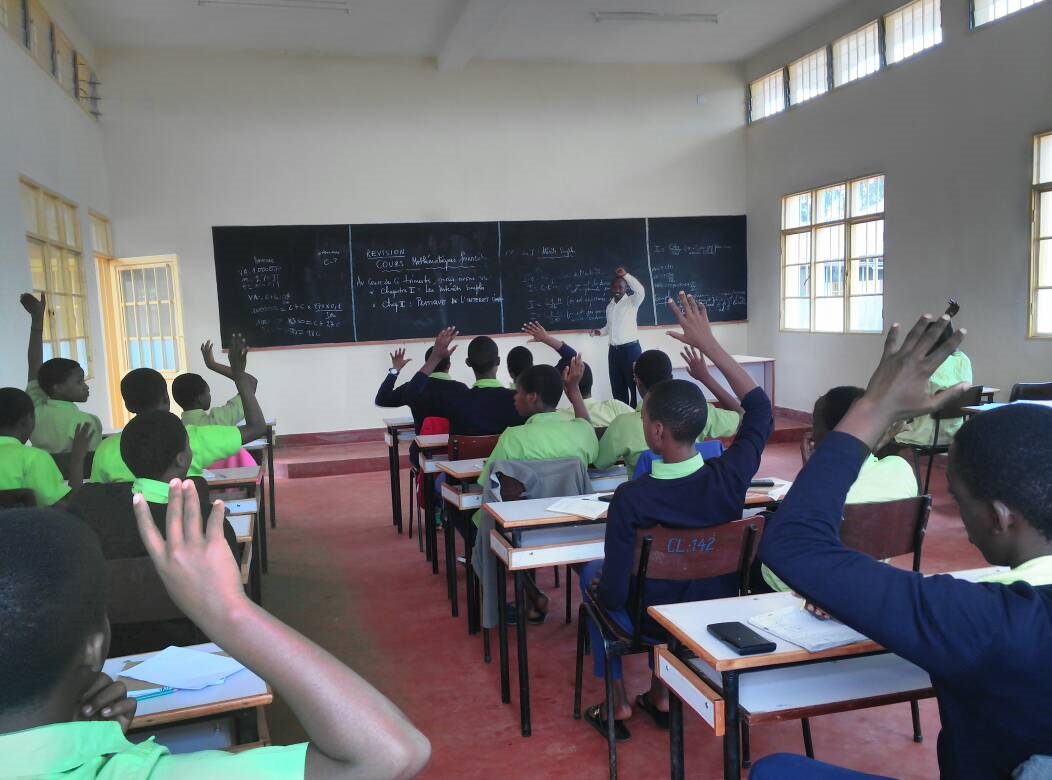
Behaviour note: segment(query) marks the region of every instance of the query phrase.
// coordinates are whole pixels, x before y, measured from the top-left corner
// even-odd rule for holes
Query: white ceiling
[[[441,68],[462,68],[470,59],[596,62],[676,62],[705,63],[739,61],[803,27],[848,0],[346,0],[346,10],[203,5],[197,0],[68,0],[67,6],[96,48],[152,47],[267,50],[335,53],[363,56],[436,57]],[[593,22],[590,12],[625,10],[718,14],[719,24],[650,22]],[[286,6],[318,0],[240,0]],[[320,0],[326,4],[344,0]]]

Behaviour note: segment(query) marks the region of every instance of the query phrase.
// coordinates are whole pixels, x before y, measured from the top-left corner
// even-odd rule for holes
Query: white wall
[[[105,145],[113,193],[116,245],[121,256],[176,253],[180,262],[187,343],[193,370],[202,370],[195,345],[219,334],[210,227],[217,225],[575,218],[744,213],[743,80],[738,66],[590,66],[472,63],[464,72],[438,73],[431,62],[385,61],[273,54],[122,50],[101,52],[101,76],[105,86]],[[251,356],[249,369],[259,376],[263,410],[278,417],[282,433],[374,428],[386,413],[371,402],[389,362],[390,345],[267,351]],[[580,334],[570,342],[583,348],[597,375],[596,396],[608,396],[604,342]],[[746,350],[747,325],[720,328],[732,352]],[[647,331],[644,344],[674,349],[674,343],[659,331]],[[503,353],[526,339],[511,337],[499,340]],[[426,345],[418,342],[409,348],[419,366]],[[466,380],[461,354],[453,374]],[[537,359],[553,360],[547,348],[538,348]]]
[[[1033,134],[1052,127],[1052,3],[1046,3],[973,32],[967,29],[967,0],[942,0],[944,43],[939,47],[752,126],[747,131],[747,176],[750,264],[749,351],[778,358],[779,404],[809,411],[817,395],[837,383],[865,384],[881,352],[882,336],[779,333],[779,208],[782,195],[876,171],[886,173],[886,252],[885,323],[911,323],[923,312],[942,313],[947,296],[957,296],[963,305],[959,321],[970,330],[963,348],[972,359],[976,381],[1008,390],[1014,381],[1052,379],[1052,342],[1026,339],[1029,254],[1029,193]],[[795,59],[895,7],[902,0],[859,0],[804,32],[767,50],[746,64],[746,75],[752,79]]]
[[[92,258],[88,209],[110,216],[111,212],[100,124],[86,114],[7,32],[0,30],[0,107],[0,187],[0,317],[0,386],[26,386],[26,341],[30,320],[17,301],[19,294],[31,288],[22,208],[19,193],[19,176],[25,176],[79,204],[87,286],[90,294],[89,312],[94,370],[91,397],[85,408],[108,420],[109,408],[95,264]],[[61,4],[48,2],[46,6],[75,45],[86,46],[84,39],[68,19]]]

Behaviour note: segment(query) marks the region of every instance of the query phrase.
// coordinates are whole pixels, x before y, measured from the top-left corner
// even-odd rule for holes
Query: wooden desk
[[[982,386],[981,398],[987,402],[993,402],[995,393],[1000,392],[1000,388],[986,386]]]
[[[384,439],[388,448],[393,520],[399,534],[403,533],[402,511],[400,487],[400,461],[399,446],[403,438],[411,438],[410,434],[415,433],[415,424],[412,416],[382,418],[385,429]]]
[[[221,717],[234,717],[239,732],[248,731],[238,737],[237,744],[246,747],[256,747],[269,743],[263,707],[273,701],[273,694],[266,682],[247,668],[232,675],[222,684],[198,690],[178,690],[173,693],[139,702],[128,732],[138,732],[162,726],[214,719]],[[154,653],[147,653],[108,659],[103,666],[103,672],[114,678],[118,678],[125,661],[144,660]],[[216,652],[221,649],[212,642],[193,647],[210,652]]]
[[[466,580],[466,600],[468,612],[468,635],[478,633],[480,625],[477,580],[471,563],[473,527],[467,527],[472,521],[472,514],[482,506],[482,488],[476,483],[486,460],[477,458],[451,461],[437,461],[434,466],[446,477],[440,489],[444,505],[444,515],[449,521],[443,523],[447,585],[447,594],[451,603],[451,613],[453,617],[459,617],[459,597],[456,570],[456,541],[455,527],[461,527],[465,542]],[[488,663],[489,656],[488,631],[484,636],[484,657]]]
[[[266,573],[268,568],[267,547],[267,525],[265,516],[264,471],[262,466],[251,466],[209,470],[205,470],[205,477],[210,489],[243,490],[252,502],[253,510],[259,518],[258,526],[260,567],[261,573]],[[243,505],[237,514],[245,514],[247,505]],[[225,501],[228,507],[239,502],[233,501]],[[233,508],[230,513],[235,513]]]
[[[733,355],[734,360],[740,364],[757,384],[764,389],[773,405],[775,401],[775,362],[774,358],[743,355]],[[714,395],[687,373],[687,369],[676,354],[672,369],[673,378],[684,379],[701,387],[708,401],[714,400]],[[706,359],[708,365],[714,378],[729,390],[729,385],[722,373],[714,368],[712,362]]]
[[[262,605],[262,597],[261,574],[258,554],[253,554],[256,518],[256,501],[252,499],[231,502],[226,505],[229,511],[227,519],[233,529],[238,543],[242,545],[240,564],[243,584],[246,585],[250,598],[256,603]]]
[[[962,411],[967,415],[972,415],[1001,408],[1006,406],[1020,404],[1029,404],[1052,408],[1052,401],[1034,400],[1020,400],[1009,403],[999,402],[982,404],[962,407]]]

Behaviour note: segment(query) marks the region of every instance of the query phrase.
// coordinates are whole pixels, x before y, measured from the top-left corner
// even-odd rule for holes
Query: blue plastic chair
[[[695,448],[704,460],[720,457],[724,451],[723,443],[719,440],[714,439],[696,443]],[[659,456],[648,450],[640,455],[633,474],[633,480],[652,472],[652,465],[655,460],[661,460]]]

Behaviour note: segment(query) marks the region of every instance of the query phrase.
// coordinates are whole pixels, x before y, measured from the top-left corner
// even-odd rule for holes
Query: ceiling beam
[[[500,15],[509,4],[510,0],[464,0],[457,20],[436,58],[438,71],[452,71],[464,69],[474,55],[476,43],[494,27]]]

